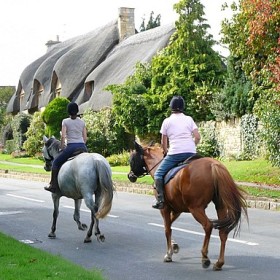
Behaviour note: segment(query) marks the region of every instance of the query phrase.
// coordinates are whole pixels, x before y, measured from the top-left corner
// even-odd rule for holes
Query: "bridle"
[[[148,169],[145,175],[144,176],[146,175],[150,175],[150,172],[155,168],[161,163],[163,159],[162,159],[154,165],[149,171]],[[146,168],[147,169],[147,165]],[[145,164],[146,166],[146,163]]]
[[[50,154],[50,150],[54,144],[55,142],[51,137],[45,144],[46,149],[45,149],[48,156],[48,158],[44,157],[46,160],[51,161],[55,158]]]
[[[50,153],[50,151],[55,144],[56,146],[56,142],[55,139],[51,138],[45,143],[44,151],[46,152],[46,155],[45,154],[44,152],[44,159],[46,164],[45,169],[47,168],[48,170],[52,165],[52,163],[55,157]],[[47,158],[46,156],[47,155]]]
[[[140,160],[141,166],[139,170],[137,170],[137,174],[135,174],[133,170],[130,171],[128,175],[129,180],[136,182],[137,178],[141,178],[147,175],[151,175],[151,171],[155,169],[162,161],[164,159],[162,159],[158,162],[151,168],[149,169],[144,159],[144,149],[143,149],[136,151],[136,154],[138,153],[140,154]],[[141,172],[140,174],[140,170],[141,168]],[[135,154],[135,158],[136,156]]]

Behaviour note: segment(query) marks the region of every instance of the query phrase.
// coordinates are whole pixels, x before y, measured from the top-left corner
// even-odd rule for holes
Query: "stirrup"
[[[153,205],[151,206],[155,209],[163,209],[164,207],[164,202],[162,201],[158,201]]]

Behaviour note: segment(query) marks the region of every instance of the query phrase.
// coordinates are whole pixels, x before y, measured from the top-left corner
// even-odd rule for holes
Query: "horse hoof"
[[[213,267],[213,271],[221,271],[222,269],[222,267],[219,267],[215,264]]]
[[[100,242],[105,242],[105,236],[103,235],[99,235],[101,236],[97,237],[97,240]]]
[[[164,257],[164,262],[172,262],[172,257],[171,257],[167,255]]]
[[[85,231],[87,229],[87,225],[85,224],[81,224],[81,227],[80,225],[79,230]]]
[[[54,233],[49,233],[48,237],[51,239],[55,239],[56,238],[56,234]]]
[[[205,259],[207,260],[203,260],[202,263],[202,267],[206,269],[207,268],[210,266],[211,262],[209,259]]]
[[[177,243],[174,243],[172,244],[173,252],[177,254],[178,253],[180,248],[179,247]]]
[[[84,243],[91,243],[92,242],[91,238],[88,238],[88,237],[84,239]]]

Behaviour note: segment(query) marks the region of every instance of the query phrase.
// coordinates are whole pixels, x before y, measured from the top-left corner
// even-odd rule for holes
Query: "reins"
[[[163,159],[161,159],[159,162],[155,164],[150,170],[147,170],[147,174],[144,175],[144,176],[150,174],[151,171],[162,162]],[[145,165],[146,165],[146,169],[147,169],[147,165],[146,165],[146,162]],[[145,161],[144,162],[145,162]]]
[[[56,144],[56,141],[52,141],[52,142],[49,146],[48,145],[46,150],[50,161],[51,159],[51,162],[54,158],[55,157],[51,155],[49,150]]]
[[[145,172],[141,175],[136,177],[141,178],[147,175],[150,175],[150,172],[155,168],[161,163],[163,159],[162,159],[158,162],[149,170],[147,165],[144,159],[144,151],[143,149],[143,154],[141,154],[141,159],[143,160],[144,164],[143,168],[147,171]]]

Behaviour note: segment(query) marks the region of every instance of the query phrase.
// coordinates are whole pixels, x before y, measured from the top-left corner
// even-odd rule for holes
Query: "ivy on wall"
[[[13,150],[16,151],[20,151],[22,148],[23,143],[26,141],[27,137],[26,138],[26,133],[30,124],[32,117],[31,115],[20,113],[13,118],[11,125],[13,133],[14,145]]]
[[[201,139],[200,143],[197,148],[197,152],[201,155],[207,157],[215,157],[215,158],[219,157],[220,153],[220,149],[216,133],[215,124],[215,122],[211,121],[207,121],[209,122],[202,123],[200,124],[199,131],[201,135]]]
[[[243,151],[241,157],[244,160],[251,160],[257,157],[260,145],[260,142],[258,130],[258,120],[254,115],[250,114],[246,114],[241,117],[240,127],[241,129],[242,148]]]
[[[199,123],[199,129],[201,136],[201,141],[196,150],[202,155],[217,158],[222,157],[227,159],[232,158],[236,160],[252,160],[259,157],[266,157],[266,149],[261,136],[262,128],[257,117],[251,114],[245,114],[237,123],[238,129],[231,127],[230,122],[226,122],[223,133],[217,124],[218,122],[211,121]],[[230,147],[225,141],[225,137],[231,143]],[[232,150],[233,146],[235,151]]]

